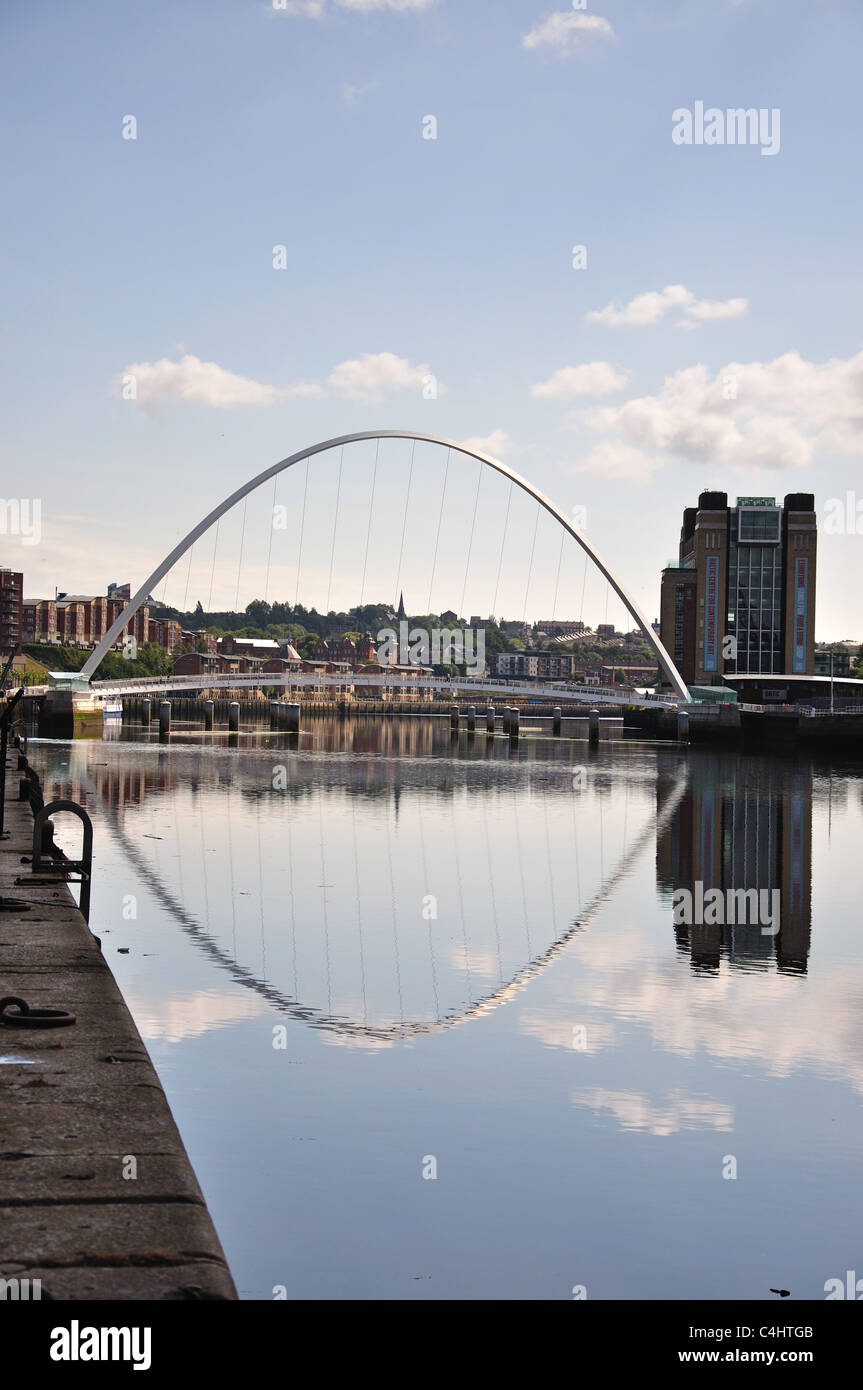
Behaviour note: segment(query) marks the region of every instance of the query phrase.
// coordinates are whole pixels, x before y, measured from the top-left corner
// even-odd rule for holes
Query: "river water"
[[[306,720],[300,739],[251,729],[234,738],[174,728],[170,745],[126,727],[102,741],[31,744],[48,796],[70,796],[87,804],[96,829],[91,921],[157,1067],[243,1298],[422,1299],[770,1299],[778,1286],[801,1298],[823,1298],[825,1282],[863,1266],[857,1215],[863,1130],[863,967],[856,872],[863,835],[862,780],[856,769],[619,739],[593,750],[580,738],[450,736],[447,720]],[[773,915],[755,922],[676,921],[683,888],[697,906],[709,890],[760,890]]]

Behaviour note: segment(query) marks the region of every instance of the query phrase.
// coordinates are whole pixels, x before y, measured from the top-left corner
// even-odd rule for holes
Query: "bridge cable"
[[[262,859],[261,824],[261,797],[255,798],[258,878],[258,896],[261,937],[261,966],[262,978],[266,979],[267,966],[266,961],[266,932],[264,912],[263,870]]]
[[[208,602],[208,614],[212,613],[212,596],[215,566],[221,517],[217,522],[215,532],[213,554],[211,565],[211,571]]]
[[[487,866],[488,870],[488,883],[490,894],[497,950],[498,970],[498,982],[501,986],[504,982],[499,919],[496,902],[496,896],[494,886],[494,874],[492,866],[488,816],[482,816],[482,820],[485,833]]]
[[[517,853],[520,881],[522,902],[528,959],[532,958],[533,953],[531,946],[529,918],[527,903],[519,816],[515,814],[514,819],[516,835]],[[517,789],[513,794],[513,804],[516,804]]]
[[[403,521],[395,591],[397,596],[400,592],[400,585],[406,529],[408,515],[416,446],[417,441],[413,439],[411,452],[408,483]]]
[[[268,544],[264,599],[265,603],[268,603],[271,556],[273,534],[275,527],[276,495],[278,479],[280,475],[276,474],[273,481],[273,500],[270,520]]]
[[[527,612],[529,591],[529,587],[531,580],[537,534],[540,516],[540,509],[537,505],[536,514],[536,519],[533,534],[527,577],[523,617],[522,621],[525,622]]]
[[[361,987],[363,1003],[363,1020],[364,1026],[368,1026],[368,1015],[365,964],[361,898],[357,838],[356,811],[357,789],[349,789],[352,825],[353,854],[355,882],[355,894],[361,978]]]
[[[298,603],[301,569],[302,552],[305,520],[309,471],[309,460],[307,457],[305,465],[305,478],[298,553],[297,578],[294,609],[296,609]]]
[[[243,508],[239,554],[235,600],[235,612],[239,612],[239,594],[243,555],[243,551],[246,521],[246,513],[248,498],[248,493],[243,502]]]
[[[440,1006],[438,989],[432,925],[433,917],[428,918],[429,948],[436,1021],[440,1020]],[[423,882],[425,890],[424,897],[428,897],[429,880],[424,828],[423,806],[418,805],[417,823],[419,835],[422,862]]]
[[[189,550],[189,559],[187,569],[186,582],[182,610],[183,614],[188,614],[188,595],[190,580],[192,561],[195,545],[193,544]]]
[[[554,596],[552,614],[553,620],[557,614],[557,607],[563,552],[564,541],[566,537],[566,533],[561,530],[561,539]]]
[[[431,604],[439,541],[443,515],[450,460],[452,451],[448,447],[441,499],[433,556],[427,608],[427,613],[432,614]]]
[[[511,502],[513,493],[514,483],[510,481],[500,552],[495,588],[491,612],[497,617],[496,610],[499,586],[505,549],[505,544],[509,518]]]
[[[340,500],[344,452],[344,445],[340,450],[338,478],[331,551],[326,607],[325,611],[327,615],[330,610],[330,601],[337,528]]]
[[[579,621],[583,621],[586,584],[587,575],[588,559],[587,553],[585,553],[583,579],[580,611],[579,614]]]
[[[454,786],[451,801],[453,844],[458,894],[459,910],[462,929],[462,936],[464,951],[464,962],[469,1004],[473,1004],[472,986],[470,964],[470,954],[468,945],[461,870],[458,848],[458,832],[455,815],[456,809],[456,790]]]
[[[391,910],[397,983],[400,1021],[404,1025],[404,1016],[403,993],[400,956],[397,931],[397,915],[395,886],[393,870],[392,840],[390,826],[389,806],[384,809],[384,823],[386,827],[388,870],[389,872]],[[395,795],[393,801],[394,811],[396,806]]]
[[[320,886],[322,890],[322,906],[327,984],[327,1008],[328,1014],[332,1015],[332,989],[328,911],[325,852],[325,839],[323,817],[323,809],[324,797],[322,793],[318,799],[319,817],[320,853],[322,882]]]
[[[373,468],[372,483],[370,498],[369,516],[367,530],[360,596],[359,607],[362,607],[364,597],[370,539],[373,517],[373,512],[380,447],[380,438],[376,442],[375,460]]]
[[[473,544],[478,506],[478,502],[484,469],[484,465],[479,460],[478,467],[477,485],[475,496],[469,541],[467,552],[464,578],[459,617],[464,617],[464,606],[472,548]]]

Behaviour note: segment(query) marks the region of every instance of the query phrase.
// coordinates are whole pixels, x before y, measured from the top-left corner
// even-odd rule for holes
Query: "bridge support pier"
[[[504,706],[502,714],[502,732],[507,735],[510,731],[511,713],[510,707]]]
[[[509,735],[512,740],[518,739],[520,730],[520,711],[518,707],[512,707],[509,712]]]
[[[467,729],[469,734],[475,733],[476,727],[476,706],[468,706],[467,711]]]
[[[553,716],[552,731],[553,737],[560,737],[561,733],[562,712],[561,707],[554,707],[553,712]]]
[[[233,701],[229,704],[228,715],[228,728],[229,732],[234,733],[238,732],[239,728],[239,715],[240,707],[238,701]]]
[[[455,738],[459,733],[459,721],[460,717],[458,708],[454,707],[451,711],[450,718],[450,724],[451,736]]]
[[[141,715],[142,721],[145,727],[149,727],[151,720],[151,701],[146,698],[141,701]]]
[[[690,739],[690,723],[688,711],[679,710],[677,716],[677,735],[678,741],[685,743],[689,743]]]
[[[297,702],[288,702],[285,711],[287,722],[287,731],[295,734],[299,733],[301,704]]]
[[[170,735],[171,721],[171,701],[161,701],[159,707],[159,731],[160,737],[165,738]]]
[[[495,708],[493,704],[488,704],[486,710],[486,731],[488,735],[494,735],[495,731]]]
[[[598,744],[600,737],[600,715],[598,709],[591,709],[589,712],[589,744]]]
[[[206,700],[203,702],[204,718],[204,727],[205,731],[212,731],[214,727],[214,700]]]

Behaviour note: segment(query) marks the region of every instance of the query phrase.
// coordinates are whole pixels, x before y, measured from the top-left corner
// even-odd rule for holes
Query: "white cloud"
[[[507,432],[502,429],[496,429],[486,436],[474,436],[461,441],[463,447],[485,453],[497,458],[503,458],[505,454],[512,452],[513,442]]]
[[[684,369],[667,378],[658,394],[634,398],[621,405],[595,408],[587,423],[611,436],[616,448],[655,449],[715,469],[798,469],[811,466],[817,451],[856,455],[863,454],[863,350],[848,359],[834,358],[820,364],[806,361],[798,352],[787,353],[769,362],[729,363],[713,375],[704,363]]]
[[[616,38],[613,28],[606,19],[590,14],[569,11],[553,13],[522,37],[522,46],[529,50],[546,47],[556,51],[559,56],[569,56],[581,50],[587,40],[598,38]]]
[[[600,395],[622,389],[629,381],[629,372],[616,368],[607,362],[597,361],[559,369],[546,381],[531,386],[531,396],[544,399],[568,399],[582,395]]]
[[[599,442],[582,461],[566,471],[599,475],[607,479],[627,480],[638,483],[647,483],[651,476],[663,466],[662,459],[646,453],[639,449],[621,442],[612,440]]]
[[[416,12],[428,9],[437,3],[437,0],[332,0],[338,8],[359,12],[387,11],[394,12]],[[327,13],[326,0],[270,0],[273,11],[295,17],[321,19]]]
[[[420,390],[431,373],[428,364],[412,366],[408,359],[386,352],[376,354],[366,353],[355,359],[346,361],[336,366],[327,379],[327,386],[332,393],[346,399],[378,400],[395,391],[410,389]]]
[[[271,386],[233,373],[213,362],[204,362],[192,355],[186,355],[177,362],[164,358],[156,362],[131,363],[114,382],[114,394],[123,396],[130,380],[134,381],[134,402],[146,406],[168,398],[225,409],[246,405],[274,405],[298,398],[320,398],[329,394],[345,399],[374,401],[401,389],[420,389],[431,373],[427,365],[412,366],[408,359],[386,353],[363,354],[360,358],[343,362],[334,367],[324,384],[316,382],[297,382],[284,387]]]
[[[344,9],[367,12],[373,11],[386,10],[398,12],[419,11],[427,9],[435,4],[437,0],[336,0],[337,4]]]
[[[342,89],[342,96],[344,101],[350,103],[359,97],[376,89],[378,84],[375,82],[368,82],[355,84],[351,83],[344,83]]]
[[[124,370],[121,380],[116,383],[116,394],[122,394],[124,384],[131,378],[134,382],[135,400],[140,404],[150,404],[159,400],[173,397],[191,403],[227,408],[243,405],[272,405],[284,396],[279,389],[233,373],[212,362],[204,362],[192,355],[185,355],[177,363],[165,358],[153,363],[146,362],[129,364]]]
[[[735,298],[724,301],[700,300],[685,286],[677,284],[667,286],[660,291],[649,291],[637,296],[622,307],[613,302],[601,309],[587,312],[584,322],[609,326],[646,326],[658,322],[672,309],[682,310],[684,317],[677,326],[692,327],[698,322],[741,317],[747,312],[748,302],[745,298]]]
[[[324,17],[325,0],[279,0],[279,4],[273,3],[271,8],[275,11],[285,13],[290,16],[317,19]]]

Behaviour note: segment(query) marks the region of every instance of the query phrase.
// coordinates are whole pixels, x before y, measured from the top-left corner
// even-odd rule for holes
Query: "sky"
[[[24,570],[27,598],[140,582],[220,498],[283,457],[338,434],[396,427],[473,443],[506,462],[576,518],[649,618],[658,615],[660,569],[677,551],[682,511],[704,487],[757,496],[813,491],[820,518],[817,639],[863,638],[860,608],[863,418],[859,68],[863,13],[857,0],[598,0],[587,8],[530,0],[172,0],[140,6],[85,0],[73,6],[6,0],[0,11],[4,295],[0,563]],[[364,446],[345,463],[343,499],[334,457],[283,484],[291,527],[267,577],[271,597],[306,600],[338,606],[388,597],[396,581],[418,612],[437,534],[450,607],[531,617],[576,617],[583,598],[581,559],[555,572],[557,538],[516,510],[501,534],[507,492],[499,492],[460,454],[448,477],[446,521],[438,502],[446,452],[420,448],[411,524],[404,526],[409,447],[384,446],[373,502],[374,453]],[[166,581],[164,598],[245,603],[262,592],[272,496],[255,495],[247,516],[226,519],[218,547]],[[762,114],[744,133],[724,113],[739,107]],[[302,491],[310,507],[303,551],[296,552]],[[38,501],[41,525],[22,535]]]

